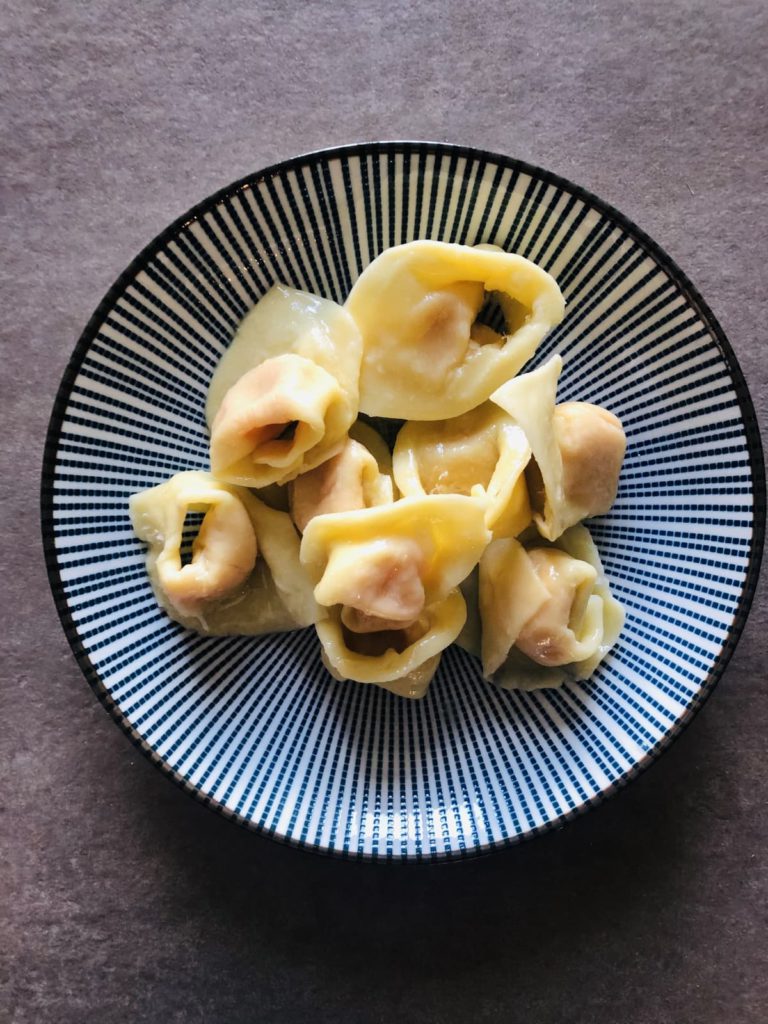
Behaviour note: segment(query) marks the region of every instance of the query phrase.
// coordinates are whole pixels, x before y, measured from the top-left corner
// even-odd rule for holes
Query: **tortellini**
[[[478,562],[490,539],[490,534],[485,525],[485,503],[478,499],[457,495],[437,495],[418,498],[404,498],[392,504],[358,511],[317,517],[308,524],[301,545],[301,560],[316,584],[315,595],[319,603],[352,605],[383,618],[393,618],[390,600],[407,608],[399,617],[406,618],[414,608],[414,617],[424,606],[444,597],[464,579]],[[363,580],[373,579],[372,592],[367,591]]]
[[[612,596],[593,542],[580,520],[607,511],[614,500],[626,441],[620,422],[609,411],[582,402],[556,402],[562,360],[557,355],[538,369],[515,378],[544,336],[563,316],[564,302],[556,282],[534,263],[492,245],[466,246],[423,240],[387,250],[363,272],[344,305],[275,284],[244,318],[212,377],[207,400],[211,472],[187,471],[130,499],[133,530],[148,546],[147,569],[158,601],[173,620],[206,634],[253,634],[315,626],[323,664],[336,679],[378,685],[401,697],[423,697],[449,644],[458,643],[480,659],[485,677],[505,688],[536,688],[588,677],[618,638],[624,612]],[[189,549],[190,512],[200,523]]]
[[[286,630],[311,625],[321,614],[299,561],[299,538],[289,517],[263,504],[246,490],[215,480],[210,474],[194,471],[179,473],[166,482],[131,497],[130,511],[135,534],[149,545],[146,567],[159,602],[173,619],[200,632],[212,634],[255,634]],[[193,545],[191,561],[181,564],[185,522],[189,512],[205,513]]]
[[[326,624],[317,628],[327,660],[336,673],[365,682],[385,682],[404,678],[439,653],[454,640],[464,625],[467,610],[457,587],[477,563],[491,536],[485,526],[485,503],[474,498],[456,495],[404,498],[392,504],[359,511],[318,516],[308,523],[301,545],[301,559],[315,585],[314,596],[318,604],[329,610]]]
[[[277,285],[246,316],[218,366],[209,391],[206,411],[211,430],[211,469],[218,478],[237,485],[257,487],[286,482],[338,453],[357,414],[361,342],[358,329],[348,313],[336,303]]]
[[[413,623],[394,629],[358,632],[346,626],[339,608],[330,609],[328,616],[315,626],[321,643],[323,662],[334,677],[340,680],[353,680],[364,683],[374,683],[400,696],[418,698],[424,695],[438,667],[442,653],[458,636],[466,617],[466,606],[459,590],[454,589],[441,601],[426,608]]]
[[[385,504],[391,504],[394,499],[392,477],[381,472],[376,458],[363,444],[348,437],[339,453],[312,470],[298,476],[289,486],[291,514],[298,529],[302,532],[313,516],[337,512],[350,511]]]
[[[526,547],[512,537],[494,541],[484,553],[479,570],[479,607],[482,631],[481,652],[484,675],[507,688],[533,688],[560,684],[566,677],[587,678],[614,644],[623,623],[622,608],[612,596],[596,549],[585,526],[573,526],[562,535],[556,546],[539,540]]]
[[[348,297],[346,307],[359,326],[364,341],[360,382],[360,410],[368,415],[423,420],[448,419],[473,409],[521,368],[533,354],[546,333],[562,319],[565,304],[554,278],[525,258],[498,250],[423,240],[387,249],[363,272]],[[475,322],[488,293],[499,294],[506,321],[504,335]]]
[[[435,422],[407,422],[398,434],[393,453],[393,470],[396,484],[403,495],[454,493],[487,497],[486,524],[496,537],[517,535],[530,524],[531,512],[524,474],[531,452],[525,433],[493,403],[485,403],[476,409],[450,420]]]
[[[532,458],[525,470],[534,521],[543,538],[555,540],[569,527],[586,518],[607,512],[615,500],[619,475],[627,442],[620,421],[605,409],[588,403],[572,402],[556,405],[557,384],[562,367],[562,357],[554,356],[540,368],[512,379],[492,394],[491,399],[523,429],[531,447]]]

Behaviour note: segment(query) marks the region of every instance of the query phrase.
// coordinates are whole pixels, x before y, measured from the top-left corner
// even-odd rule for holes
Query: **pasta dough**
[[[329,610],[328,621],[317,629],[327,660],[337,674],[364,682],[385,682],[403,678],[436,655],[457,637],[466,619],[466,605],[456,588],[478,561],[490,537],[484,524],[485,504],[470,497],[447,495],[402,499],[393,504],[360,511],[315,517],[308,525],[301,545],[301,558],[315,584],[314,596],[318,603]]]
[[[174,621],[207,634],[255,634],[315,625],[325,666],[335,678],[378,685],[404,697],[423,697],[448,645],[455,642],[481,658],[485,676],[504,688],[531,689],[588,677],[615,642],[624,620],[588,531],[574,523],[607,510],[614,500],[626,442],[621,424],[609,411],[583,402],[556,403],[562,360],[556,355],[535,371],[514,378],[565,309],[556,281],[529,261],[492,245],[468,246],[422,240],[387,250],[361,274],[345,306],[277,284],[245,317],[213,374],[206,402],[212,473],[185,472],[130,499],[134,531],[148,545],[147,570],[158,601]],[[190,512],[202,519],[189,557],[184,554]],[[403,418],[392,452],[359,411],[391,442]]]
[[[556,405],[557,384],[562,367],[562,358],[558,354],[538,369],[512,379],[492,394],[491,399],[507,413],[523,430],[530,444],[532,458],[525,470],[534,521],[541,535],[549,540],[555,540],[568,528],[584,518],[604,513],[610,508],[615,498],[626,442],[620,421],[605,409],[586,403],[571,402]]]
[[[614,414],[594,404],[579,402],[567,402],[556,405],[554,416],[554,428],[563,468],[563,490],[572,512],[579,520],[607,513],[615,502],[620,472],[626,448],[626,438],[620,421]]]
[[[348,437],[341,451],[311,471],[300,475],[289,485],[291,514],[298,529],[303,532],[310,519],[317,515],[349,511],[391,503],[394,499],[392,480],[390,476],[381,472],[377,461],[366,446]]]
[[[357,414],[361,341],[356,326],[345,309],[332,302],[277,285],[246,316],[216,370],[209,391],[206,411],[211,430],[211,467],[217,478],[239,485],[257,487],[286,482],[337,454]]]
[[[274,483],[283,483],[320,464],[340,450],[348,423],[344,397],[336,380],[324,370],[302,357],[289,354],[268,360],[246,374],[226,393],[212,426],[210,452],[212,470],[220,480],[245,486],[259,487]]]
[[[531,522],[531,513],[523,471],[530,457],[530,447],[524,433],[505,413],[492,403],[486,403],[476,409],[450,420],[431,422],[407,422],[399,432],[393,452],[393,471],[399,491],[406,496],[448,493],[469,494],[487,498],[486,524],[496,537],[518,535]]]
[[[565,303],[553,277],[523,257],[488,248],[478,248],[432,241],[418,241],[387,249],[360,275],[345,304],[361,331],[364,349],[360,381],[360,410],[370,415],[426,420],[444,419],[462,414],[479,405],[531,357],[542,338],[562,317]],[[507,321],[505,336],[474,323],[487,292],[500,292]]]
[[[241,377],[268,359],[291,353],[309,360],[333,376],[348,397],[350,406],[356,406],[362,346],[359,329],[347,311],[333,301],[278,284],[272,287],[242,320],[232,341],[220,359],[209,386],[206,407],[206,420],[211,427],[226,393]]]
[[[322,605],[353,604],[361,611],[392,619],[387,602],[401,603],[410,610],[418,602],[423,607],[442,599],[466,577],[479,560],[490,538],[484,522],[485,503],[474,498],[456,495],[437,495],[418,498],[404,498],[392,504],[358,511],[317,517],[308,524],[301,545],[301,560],[316,585],[315,596]],[[369,606],[367,594],[357,577],[359,573],[382,581],[381,598]],[[411,587],[424,592],[418,599],[411,597]],[[359,600],[352,595],[363,594]]]
[[[316,628],[321,643],[323,662],[335,678],[377,684],[400,696],[418,698],[424,695],[438,667],[442,651],[458,636],[466,617],[466,607],[460,592],[454,588],[443,600],[424,609],[416,621],[404,628],[364,633],[357,633],[345,627],[339,607],[331,609],[327,618],[317,624]]]
[[[563,534],[556,545],[535,544],[527,549],[515,539],[495,540],[484,553],[479,572],[479,604],[482,627],[481,651],[484,675],[507,688],[533,688],[558,685],[566,678],[587,678],[614,644],[623,623],[622,608],[612,596],[596,549],[586,528],[575,525]]]
[[[134,532],[148,545],[147,568],[157,599],[169,616],[184,625],[209,634],[256,634],[304,627],[316,622],[321,613],[314,600],[311,587],[299,563],[299,539],[288,515],[267,507],[247,491],[215,480],[210,474],[194,471],[181,473],[162,484],[130,497],[130,510]],[[189,512],[205,512],[188,565],[182,565],[182,546],[185,520]]]

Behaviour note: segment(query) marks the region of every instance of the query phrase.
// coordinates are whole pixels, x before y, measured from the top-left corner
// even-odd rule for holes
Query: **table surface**
[[[556,833],[476,861],[443,865],[387,866],[338,862],[286,848],[234,827],[182,793],[140,756],[106,715],[79,673],[53,609],[39,543],[37,496],[42,445],[55,390],[73,345],[92,310],[121,269],[158,230],[211,191],[273,161],[327,145],[370,139],[425,138],[475,145],[545,166],[617,205],[667,250],[704,294],[734,345],[763,424],[766,420],[768,106],[764,60],[768,12],[764,0],[504,3],[314,2],[31,2],[0,5],[0,69],[5,104],[0,185],[3,373],[3,604],[0,816],[5,865],[0,872],[0,1019],[19,1024],[146,1021],[181,1022],[325,1021],[474,1022],[760,1022],[768,1019],[766,747],[766,588],[762,584],[742,641],[713,699],[662,761],[615,799]]]

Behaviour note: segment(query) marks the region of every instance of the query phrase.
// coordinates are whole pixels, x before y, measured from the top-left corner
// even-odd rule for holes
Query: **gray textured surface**
[[[3,865],[0,871],[0,1019],[15,1023],[288,1021],[553,1022],[762,1024],[768,1017],[766,746],[766,591],[763,585],[739,649],[714,699],[664,759],[617,799],[558,833],[481,861],[437,867],[388,868],[333,862],[279,847],[227,824],[174,788],[132,748],[94,699],[69,651],[50,599],[38,541],[37,490],[42,441],[57,383],[80,329],[117,273],[162,226],[209,192],[271,161],[325,145],[372,138],[431,138],[479,145],[545,165],[614,202],[670,252],[706,296],[738,353],[763,423],[766,415],[768,109],[764,67],[768,12],[763,0],[529,3],[324,3],[79,2],[0,4],[2,286],[3,622],[0,724]]]

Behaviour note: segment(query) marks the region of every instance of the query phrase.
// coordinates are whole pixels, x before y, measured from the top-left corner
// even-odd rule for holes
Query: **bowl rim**
[[[108,289],[87,322],[68,361],[57,390],[46,433],[42,464],[40,507],[42,542],[49,584],[64,633],[83,674],[102,705],[142,754],[183,790],[225,819],[286,846],[339,859],[379,863],[410,863],[466,860],[512,846],[549,832],[599,806],[654,764],[691,722],[721,679],[742,634],[757,587],[766,528],[766,479],[761,436],[752,398],[734,350],[715,316],[695,286],[662,247],[618,209],[568,179],[528,162],[481,148],[444,142],[408,140],[358,142],[313,150],[275,163],[246,175],[212,193],[171,222],[136,255]],[[746,436],[753,492],[753,524],[745,580],[727,636],[699,692],[680,720],[619,779],[567,812],[524,832],[475,847],[431,853],[365,853],[335,849],[287,836],[232,811],[195,786],[163,760],[124,716],[88,657],[70,612],[55,549],[53,503],[56,458],[60,431],[77,374],[105,316],[134,278],[181,229],[207,213],[223,200],[270,177],[314,163],[326,162],[341,157],[393,156],[420,154],[492,163],[565,190],[620,226],[669,276],[714,336],[731,376]]]

